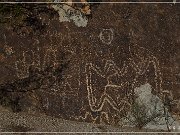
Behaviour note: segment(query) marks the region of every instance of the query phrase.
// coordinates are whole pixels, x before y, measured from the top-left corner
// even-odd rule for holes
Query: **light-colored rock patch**
[[[77,10],[66,4],[55,4],[51,6],[58,12],[59,16],[59,21],[62,22],[74,22],[75,25],[79,27],[86,27],[88,23],[88,18],[81,13],[81,11]]]
[[[139,116],[143,116],[146,121],[147,119],[147,122],[144,126],[143,128],[147,129],[160,130],[168,130],[168,126],[171,131],[178,131],[180,126],[180,123],[174,119],[170,113],[169,113],[167,108],[165,107],[164,106],[163,102],[158,96],[154,95],[151,93],[152,89],[151,85],[147,83],[137,88],[135,88],[135,94],[137,97],[135,101],[138,106],[137,108],[140,112],[137,113],[141,113],[146,115],[141,115]],[[133,114],[132,113],[134,112],[130,112],[127,117],[123,119],[125,126],[131,126],[131,127],[135,126],[135,125],[137,121]],[[151,120],[148,119],[149,117]]]

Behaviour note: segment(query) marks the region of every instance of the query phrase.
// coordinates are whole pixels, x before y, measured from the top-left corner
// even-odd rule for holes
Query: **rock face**
[[[180,54],[180,33],[179,16],[180,8],[178,4],[101,4],[97,6],[92,6],[92,18],[86,17],[79,20],[76,15],[64,17],[60,10],[65,11],[64,9],[57,9],[58,5],[23,4],[18,8],[11,5],[7,7],[14,9],[17,15],[12,18],[8,12],[1,13],[1,20],[8,21],[0,23],[0,85],[0,104],[16,112],[43,113],[48,115],[70,120],[117,125],[122,118],[127,117],[137,99],[136,94],[141,91],[137,88],[144,85],[143,92],[149,92],[146,96],[150,95],[156,97],[161,101],[161,105],[168,109],[169,113],[178,119],[180,114],[179,105],[180,95],[179,91],[180,87],[180,64],[179,60]],[[145,91],[150,84],[152,91]],[[20,9],[22,14],[17,14]],[[10,21],[5,20],[9,17]],[[6,9],[6,5],[2,5]]]

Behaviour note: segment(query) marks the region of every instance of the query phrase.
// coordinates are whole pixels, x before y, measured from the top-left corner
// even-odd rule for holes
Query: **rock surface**
[[[87,15],[74,7],[71,16],[64,8],[68,5],[59,6],[56,4],[0,4],[1,8],[0,15],[0,104],[10,111],[15,113],[36,114],[49,116],[67,120],[97,124],[104,124],[114,126],[118,126],[122,119],[127,117],[137,99],[136,93],[140,92],[139,86],[144,86],[143,92],[146,93],[147,103],[146,107],[150,106],[149,96],[156,97],[160,105],[165,107],[170,114],[178,121],[180,118],[180,55],[180,27],[179,23],[180,17],[180,8],[179,4],[170,3],[162,4],[136,4],[123,4],[102,3],[91,5],[91,15]],[[138,128],[142,128],[142,123],[139,125],[134,125]],[[148,90],[151,85],[151,91],[145,91]],[[23,130],[31,130],[31,127]],[[13,117],[17,115],[12,113]],[[9,122],[15,120],[11,119]]]

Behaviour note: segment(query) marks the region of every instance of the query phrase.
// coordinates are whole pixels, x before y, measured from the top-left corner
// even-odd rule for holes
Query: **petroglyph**
[[[48,75],[52,78],[44,82],[41,88],[42,91],[50,85],[51,87],[46,90],[45,92],[53,95],[57,95],[62,98],[62,107],[66,106],[67,98],[73,97],[77,98],[79,95],[80,88],[83,83],[86,84],[88,105],[89,105],[91,112],[87,111],[84,115],[76,118],[78,119],[85,120],[89,118],[95,122],[99,121],[101,122],[105,121],[108,123],[112,123],[118,116],[118,114],[123,114],[131,109],[131,105],[134,97],[134,90],[136,86],[142,83],[139,81],[139,77],[145,76],[143,84],[149,82],[154,84],[154,89],[157,94],[161,95],[162,90],[161,85],[162,82],[158,59],[148,50],[142,47],[135,45],[131,45],[128,49],[130,55],[125,62],[124,60],[122,67],[119,67],[114,60],[110,59],[104,59],[99,62],[104,64],[102,68],[94,63],[87,63],[82,66],[85,66],[85,74],[86,78],[85,82],[81,82],[80,67],[76,66],[72,67],[73,71],[77,70],[76,71],[77,76],[69,75],[65,75],[62,82],[57,82],[57,76],[53,74]],[[19,60],[15,62],[16,71],[19,78],[25,78],[29,76],[29,68],[33,66],[33,67],[38,69],[39,71],[47,69],[48,67],[52,67],[52,70],[56,70],[56,69],[61,63],[58,58],[59,49],[57,45],[51,45],[51,42],[50,45],[42,50],[38,47],[34,50],[27,51],[23,51],[23,54]],[[100,38],[104,44],[111,44],[113,37],[113,29],[104,29],[102,33],[100,34]],[[78,33],[83,33],[81,32],[72,32],[67,35],[70,40]],[[148,77],[148,73],[151,69],[154,75],[154,78]],[[62,37],[61,33],[55,31],[52,35],[59,35]],[[97,112],[100,114],[97,116],[92,114],[92,112]],[[41,50],[45,54],[40,55]],[[71,53],[75,54],[73,49],[72,49]],[[39,41],[35,42],[38,46]],[[111,111],[107,111],[106,107],[107,108]],[[60,42],[62,43],[62,39]],[[131,76],[131,78],[127,77]],[[99,84],[99,88],[97,87]]]
[[[140,75],[146,74],[145,73],[150,70],[148,69],[151,65],[153,67],[155,76],[154,80],[155,84],[155,88],[154,89],[160,94],[162,91],[162,78],[160,68],[159,62],[157,58],[148,50],[142,47],[137,46],[135,45],[136,46],[131,46],[130,45],[129,50],[131,57],[129,60],[130,60],[130,64],[136,72],[137,75],[136,76],[134,80],[135,83],[137,79]],[[142,57],[142,52],[146,54]],[[138,60],[137,61],[137,62],[134,61]]]
[[[22,56],[23,58],[22,59],[15,62],[15,67],[17,72],[17,76],[20,78],[25,78],[29,76],[29,66],[30,66],[28,62],[27,64],[27,59],[25,55],[27,54],[25,53],[24,51]]]
[[[90,112],[86,111],[84,116],[80,116],[75,119],[82,121],[86,121],[88,119],[93,123],[98,123],[98,119],[99,119],[99,123],[102,123],[100,124],[105,123],[112,124],[110,123],[109,114],[108,113],[103,111],[99,112],[99,115],[97,116],[92,116],[94,115]]]
[[[140,57],[140,54],[130,48],[129,49],[131,56],[128,61],[125,61],[122,68],[120,68],[116,65],[114,61],[110,60],[104,60],[105,62],[104,67],[102,68],[92,63],[87,63],[86,66],[86,84],[87,88],[89,105],[92,112],[103,112],[103,108],[107,102],[116,112],[116,113],[120,113],[126,110],[127,113],[130,108],[131,108],[132,100],[134,96],[133,92],[137,83],[141,82],[138,82],[138,78],[143,75],[146,75],[145,80],[148,81],[153,81],[152,80],[151,76],[148,80],[148,76],[147,72],[149,71],[148,69],[152,63],[152,65],[154,69],[154,71],[153,71],[155,75],[154,79],[155,87],[156,94],[157,94],[161,95],[162,93],[161,84],[162,82],[160,74],[159,65],[158,61],[156,57],[152,55],[147,55],[147,57],[146,58]],[[133,68],[135,74],[128,79],[130,72]],[[139,47],[140,51],[144,51],[144,48]],[[100,96],[96,96],[100,94],[97,93],[101,93]],[[106,115],[108,118],[108,113],[106,111],[107,115]],[[138,58],[138,61],[135,60]],[[151,53],[149,52],[147,51],[147,53]],[[95,85],[99,85],[98,87]]]
[[[36,51],[31,50],[29,51],[23,51],[21,58],[15,62],[15,67],[17,72],[17,76],[20,78],[24,78],[28,76],[29,76],[29,71],[28,71],[31,66],[40,70],[44,70],[45,69],[49,66],[52,66],[54,68],[59,64],[56,57],[57,55],[57,50],[51,47],[46,49],[43,59],[43,61],[42,62],[41,57],[39,53],[40,50],[38,46],[36,49]]]
[[[114,34],[113,29],[109,28],[111,29],[104,29],[100,32],[99,37],[102,42],[103,43],[108,45],[111,44],[112,41],[114,37]]]
[[[137,99],[137,92],[143,92],[147,98],[153,95],[162,100],[168,99],[166,104],[173,103],[169,105],[173,115],[179,115],[180,104],[179,99],[180,74],[179,57],[178,12],[177,4],[163,5],[147,6],[149,5],[104,4],[96,5],[93,1],[79,0],[80,3],[73,3],[74,0],[62,0],[71,2],[69,3],[36,4],[28,5],[19,3],[20,8],[26,9],[21,12],[23,22],[17,18],[17,22],[11,22],[15,19],[12,12],[6,11],[5,19],[13,25],[11,26],[2,24],[0,34],[1,45],[0,54],[1,73],[0,80],[0,101],[4,105],[8,99],[7,108],[12,108],[16,111],[29,112],[41,113],[57,117],[72,120],[115,125],[122,119],[127,117],[129,111],[133,109],[133,104]],[[13,4],[7,4],[8,8],[17,9]],[[14,101],[16,105],[8,105]],[[143,98],[143,101],[151,101],[148,99]],[[147,88],[151,85],[151,91]],[[149,12],[152,8],[154,12]],[[0,15],[3,17],[5,12]],[[100,0],[95,3],[100,3]]]
[[[93,69],[91,70],[97,71],[95,72],[103,78],[105,78],[106,74],[100,74],[104,72],[105,71],[96,70],[99,68],[95,69],[92,64],[91,62],[91,64],[87,64],[86,67],[87,74],[86,75],[86,80],[87,78],[86,84],[87,82],[88,97],[89,103],[91,110],[95,112],[102,111],[103,107],[106,101],[107,102],[117,111],[121,111],[120,110],[117,104],[109,94],[107,94],[107,89],[110,88],[121,88],[121,86],[115,85],[110,84],[108,78],[107,81],[107,85],[105,85],[103,94],[101,95],[100,99],[96,99],[94,96],[93,91],[91,79],[92,78],[92,74],[90,70]],[[96,101],[99,100],[99,102]]]

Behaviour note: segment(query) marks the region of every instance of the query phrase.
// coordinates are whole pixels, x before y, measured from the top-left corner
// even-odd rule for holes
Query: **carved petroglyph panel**
[[[115,124],[130,111],[135,98],[134,89],[148,83],[152,86],[152,93],[163,99],[167,94],[169,99],[176,99],[173,103],[177,105],[176,112],[179,106],[179,65],[179,55],[176,50],[178,45],[174,40],[176,35],[172,33],[167,36],[161,36],[170,32],[173,27],[167,28],[171,23],[167,23],[169,18],[163,15],[167,10],[155,11],[162,8],[157,5],[152,12],[149,12],[153,6],[134,5],[133,7],[119,4],[108,7],[104,5],[97,7],[96,11],[92,16],[92,18],[88,18],[88,25],[86,18],[80,12],[75,10],[70,7],[63,5],[54,8],[59,12],[51,19],[44,13],[36,16],[40,18],[40,23],[45,24],[45,28],[41,33],[35,32],[29,28],[22,28],[17,34],[9,29],[5,33],[11,37],[6,43],[2,42],[4,48],[0,49],[0,62],[7,62],[13,57],[12,62],[12,71],[16,74],[16,78],[8,83],[8,89],[13,88],[18,92],[30,91],[37,97],[37,108],[46,114],[67,119],[97,123]],[[151,14],[151,18],[143,17],[146,10]],[[6,67],[0,69],[2,76]],[[163,31],[163,32],[157,30],[161,25]],[[167,22],[162,25],[157,22],[159,17],[160,23]],[[76,25],[85,27],[78,27],[69,21],[73,21]],[[172,20],[176,21],[176,15]],[[151,23],[147,21],[152,18]],[[174,28],[174,33],[178,32]],[[170,51],[172,54],[165,53]],[[104,11],[110,11],[105,14]],[[168,48],[165,44],[169,44]],[[1,90],[5,88],[3,84],[3,86]],[[153,16],[156,12],[156,17]],[[161,20],[165,18],[168,20]],[[172,53],[174,50],[176,53]]]
[[[143,56],[147,58],[140,57],[140,54],[130,48],[129,47],[129,52],[131,57],[127,60],[129,61],[124,61],[123,67],[121,68],[118,67],[113,60],[106,60],[100,61],[100,63],[104,63],[104,66],[99,67],[95,64],[91,63],[87,63],[86,66],[86,83],[88,96],[88,100],[90,108],[92,112],[100,112],[100,116],[99,116],[101,119],[101,112],[104,112],[104,108],[107,108],[107,103],[110,107],[110,108],[114,110],[116,112],[113,114],[109,114],[107,111],[106,120],[110,121],[109,115],[113,115],[114,118],[118,115],[124,115],[122,114],[123,112],[125,117],[126,116],[126,112],[130,111],[132,103],[133,103],[134,95],[134,90],[136,86],[136,84],[141,84],[140,80],[141,76],[145,76],[144,77],[145,82],[149,82],[154,84],[154,92],[160,96],[162,94],[161,83],[161,73],[159,69],[159,64],[157,59],[155,56],[151,55]],[[153,74],[154,74],[154,78],[150,78],[153,77],[147,73],[150,69]],[[139,48],[141,52],[144,48]],[[134,75],[132,74],[132,70],[134,71]],[[114,119],[113,120],[111,118],[111,123]],[[85,115],[87,118],[87,113]],[[151,68],[149,69],[149,67],[153,67]],[[148,50],[147,53],[149,53]]]
[[[122,62],[122,67],[119,66],[117,60],[111,59],[103,59],[99,58],[96,62],[89,62],[84,58],[81,60],[77,58],[78,53],[86,53],[84,52],[80,52],[80,49],[69,45],[73,45],[73,41],[77,41],[76,35],[82,35],[82,37],[78,39],[81,40],[87,35],[82,32],[70,32],[63,36],[56,31],[54,32],[49,32],[52,37],[59,36],[60,34],[59,44],[53,44],[53,38],[50,41],[48,46],[35,47],[35,49],[25,51],[21,54],[19,59],[15,63],[18,78],[20,79],[26,78],[30,76],[29,69],[34,68],[40,71],[44,71],[46,77],[42,79],[40,90],[44,95],[41,96],[42,104],[43,107],[48,113],[51,109],[56,115],[60,115],[64,111],[68,113],[63,116],[68,118],[72,114],[76,119],[86,121],[91,121],[95,123],[107,123],[111,124],[115,122],[118,117],[126,116],[127,112],[131,109],[132,102],[134,97],[133,92],[134,88],[142,83],[139,79],[143,76],[145,81],[144,83],[149,82],[154,84],[155,93],[161,94],[161,72],[159,68],[159,60],[149,51],[136,45],[127,46],[128,52],[127,59]],[[102,29],[103,33],[96,37],[101,39],[103,44],[111,45],[114,37],[114,29]],[[70,57],[63,58],[60,46],[64,44],[65,36],[70,40],[62,47],[67,49],[66,52],[70,53]],[[56,73],[56,69],[65,62],[67,62],[68,70],[65,69],[62,74]],[[75,104],[77,104],[77,108],[84,108],[84,114],[77,115],[80,111],[74,108]],[[152,71],[155,78],[148,78],[149,74],[148,71]],[[33,46],[39,45],[40,43],[37,39]],[[114,54],[114,56],[121,57],[121,54]],[[85,84],[85,91],[80,87]],[[87,100],[87,102],[82,102],[82,99]],[[78,95],[83,95],[83,99]],[[82,79],[84,75],[86,79]]]

